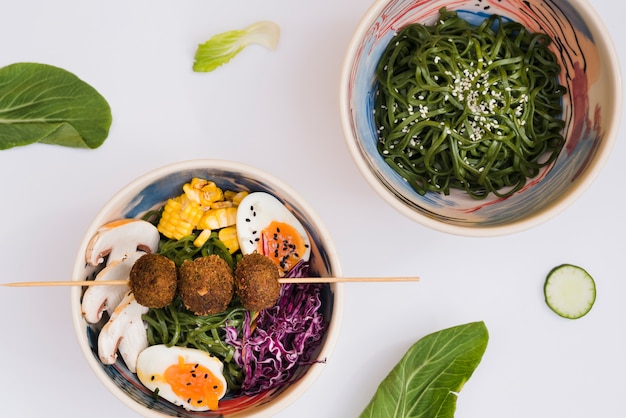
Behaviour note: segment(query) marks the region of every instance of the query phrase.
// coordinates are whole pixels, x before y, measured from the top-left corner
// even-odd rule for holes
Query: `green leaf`
[[[372,399],[360,416],[362,418],[372,417],[399,418],[454,418],[458,393],[480,362],[488,344],[488,331],[483,322],[475,322],[439,331],[426,336],[414,344],[380,384]]]
[[[215,35],[203,44],[199,45],[195,55],[195,61],[193,65],[193,70],[197,72],[209,72],[228,62],[249,44],[258,44],[273,50],[277,47],[280,31],[277,24],[269,21],[260,21],[241,30],[235,30],[229,31]]]
[[[73,74],[61,68],[39,63],[15,63],[0,69],[0,150],[39,142],[79,148],[98,148],[107,137],[112,120],[110,107],[104,98],[92,87]]]

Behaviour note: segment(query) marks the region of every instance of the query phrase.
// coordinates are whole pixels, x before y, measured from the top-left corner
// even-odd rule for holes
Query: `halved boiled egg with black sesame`
[[[237,233],[240,247],[243,254],[250,254],[256,252],[263,254],[273,260],[279,268],[282,277],[286,274],[301,260],[308,261],[310,256],[310,241],[306,231],[297,218],[273,195],[263,192],[253,192],[246,196],[239,205],[237,213]]]
[[[142,384],[159,396],[190,411],[218,410],[218,401],[226,394],[227,384],[223,374],[223,363],[218,359],[205,352],[198,349],[163,345],[155,345],[147,348],[140,353],[137,360],[137,375]]]

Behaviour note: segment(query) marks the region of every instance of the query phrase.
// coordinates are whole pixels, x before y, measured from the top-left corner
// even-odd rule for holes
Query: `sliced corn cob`
[[[234,197],[237,193],[237,192],[229,190],[226,190],[222,193],[224,193],[224,199],[230,201],[232,201]]]
[[[224,194],[225,199],[226,199],[232,202],[234,206],[238,206],[243,198],[249,194],[249,192],[245,191],[236,192],[234,191],[225,191]]]
[[[183,220],[191,224],[195,227],[203,215],[202,209],[199,203],[189,199],[186,195],[182,195],[177,198],[181,202],[180,216]]]
[[[200,192],[200,201],[201,205],[206,206],[211,206],[212,203],[222,201],[224,197],[222,189],[217,186],[214,182],[209,181],[201,187]]]
[[[193,178],[190,182],[183,185],[183,193],[175,198],[169,199],[165,205],[162,217],[157,228],[165,236],[172,239],[179,239],[191,234],[196,230],[201,230],[194,242],[195,246],[200,247],[205,244],[210,237],[211,231],[229,228],[225,232],[220,232],[228,243],[227,246],[233,254],[239,247],[235,229],[237,206],[249,192],[224,191],[211,181],[199,178]]]
[[[164,208],[162,216],[157,227],[157,228],[162,234],[171,239],[179,240],[185,236],[191,234],[194,229],[194,225],[182,219],[181,215],[182,205],[178,198],[173,198],[168,200]]]
[[[222,208],[233,207],[234,206],[232,201],[228,200],[221,200],[223,201],[212,202],[210,208],[213,209],[218,209]]]
[[[202,229],[210,229],[215,230],[226,227],[230,226],[235,225],[236,219],[237,209],[234,207],[228,207],[226,208],[212,209],[204,213],[202,217],[198,223],[198,227]]]
[[[183,185],[184,196],[185,196],[189,199],[199,204],[200,204],[200,194],[199,190],[194,188],[188,183],[187,183]]]
[[[210,182],[209,181],[205,179],[195,177],[191,179],[190,186],[195,189],[200,189]]]

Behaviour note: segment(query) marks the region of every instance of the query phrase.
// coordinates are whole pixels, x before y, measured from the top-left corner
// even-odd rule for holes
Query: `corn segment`
[[[228,249],[231,254],[239,249],[239,242],[237,236],[236,226],[232,225],[219,230],[218,235],[219,240],[223,242]]]
[[[224,191],[211,181],[194,177],[190,182],[183,185],[183,193],[177,197],[168,199],[164,208],[162,216],[157,228],[165,237],[178,240],[197,231],[201,231],[193,242],[195,246],[200,247],[206,243],[210,236],[212,231],[218,231],[218,238],[226,244],[232,254],[239,248],[235,227],[237,207],[248,192]]]

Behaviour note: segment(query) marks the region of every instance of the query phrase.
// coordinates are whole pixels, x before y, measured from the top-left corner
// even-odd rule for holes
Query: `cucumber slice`
[[[547,276],[544,286],[544,294],[547,305],[556,313],[564,318],[575,319],[582,317],[590,311],[596,299],[596,291],[595,282],[589,273],[581,267],[569,264],[563,264],[552,269]]]

